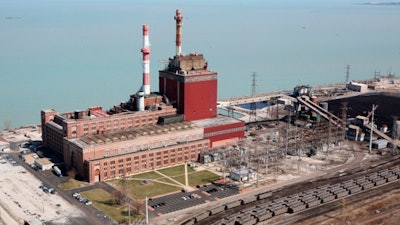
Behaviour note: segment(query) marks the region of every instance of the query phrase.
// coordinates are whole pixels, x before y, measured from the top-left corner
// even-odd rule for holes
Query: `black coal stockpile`
[[[374,93],[348,98],[338,99],[329,101],[329,111],[341,118],[342,110],[342,102],[347,102],[347,117],[350,118],[360,115],[366,116],[372,109],[372,104],[379,105],[374,115],[375,119],[375,123],[380,127],[383,125],[387,125],[390,130],[392,128],[393,120],[393,116],[397,116],[400,120],[400,93]]]

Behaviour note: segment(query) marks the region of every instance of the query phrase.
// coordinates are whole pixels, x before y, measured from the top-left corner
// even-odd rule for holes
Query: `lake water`
[[[153,92],[158,90],[158,70],[164,67],[167,58],[175,55],[175,22],[173,18],[177,8],[181,9],[184,17],[182,50],[186,53],[195,52],[203,53],[208,61],[209,69],[219,73],[218,98],[246,95],[251,94],[251,73],[256,72],[257,93],[288,89],[300,84],[314,85],[345,81],[346,65],[351,65],[350,80],[372,78],[375,70],[383,74],[400,72],[400,31],[398,23],[400,16],[400,6],[373,6],[357,4],[364,1],[332,0],[279,0],[213,1],[209,0],[187,1],[170,0],[144,1],[111,0],[87,1],[1,0],[0,7],[0,129],[9,126],[14,127],[40,123],[40,109],[53,108],[60,112],[72,111],[98,105],[106,109],[127,99],[140,88],[142,77],[141,49],[142,45],[142,25],[146,23],[150,25],[151,59],[151,83]]]

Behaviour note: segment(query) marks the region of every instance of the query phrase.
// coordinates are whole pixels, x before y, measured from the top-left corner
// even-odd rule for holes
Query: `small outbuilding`
[[[22,158],[25,162],[26,163],[29,165],[31,165],[35,163],[35,160],[39,158],[39,156],[35,153],[32,153],[28,154],[22,155]]]
[[[247,181],[252,180],[256,179],[256,174],[253,170],[246,168],[244,168],[239,170],[233,171],[230,172],[230,177],[232,180],[244,182],[249,182]]]
[[[368,85],[366,84],[359,83],[353,82],[349,82],[351,83],[347,83],[346,88],[349,90],[357,92],[366,92],[368,89]]]
[[[388,141],[384,139],[379,139],[372,142],[372,148],[377,149],[379,150],[387,147],[388,145]]]
[[[40,159],[36,159],[34,164],[38,167],[39,170],[51,170],[54,164],[55,163],[53,163],[47,158],[38,158]]]

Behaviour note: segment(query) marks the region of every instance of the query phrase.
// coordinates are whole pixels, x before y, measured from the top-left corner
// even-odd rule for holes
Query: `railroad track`
[[[377,195],[389,190],[400,187],[400,161],[399,157],[393,157],[392,159],[374,164],[366,168],[358,168],[341,173],[337,175],[316,180],[311,180],[270,192],[261,193],[244,198],[207,210],[188,219],[180,224],[185,225],[242,225],[265,224],[289,224],[307,219],[341,206],[337,202],[342,199],[346,198],[347,203],[355,202],[372,195]],[[282,216],[289,214],[293,216]]]

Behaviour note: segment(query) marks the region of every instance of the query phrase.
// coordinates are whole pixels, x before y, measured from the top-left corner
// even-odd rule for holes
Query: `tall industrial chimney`
[[[141,51],[143,55],[143,83],[142,90],[144,93],[144,95],[146,95],[150,94],[150,54],[151,48],[150,50],[149,33],[149,26],[147,25],[143,25],[143,46],[141,50]]]
[[[182,54],[181,47],[181,30],[183,17],[180,10],[178,8],[176,11],[176,16],[174,18],[176,21],[176,55],[178,56]]]

